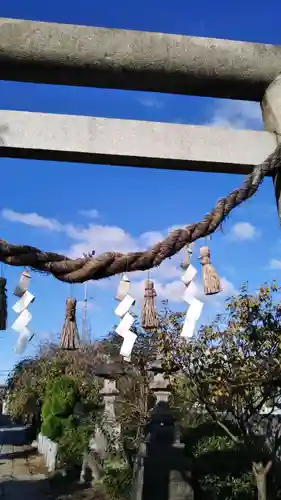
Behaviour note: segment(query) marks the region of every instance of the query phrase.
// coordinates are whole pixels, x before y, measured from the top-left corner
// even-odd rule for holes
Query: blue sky
[[[148,246],[166,234],[169,228],[198,220],[211,209],[216,200],[241,183],[243,177],[189,172],[178,172],[78,164],[1,159],[2,173],[0,211],[1,237],[13,243],[24,243],[77,256],[84,251],[131,250]],[[281,5],[275,0],[268,0],[266,10],[262,1],[210,2],[203,0],[199,2],[155,0],[138,2],[118,1],[97,2],[80,0],[78,12],[77,2],[61,0],[42,3],[35,1],[10,0],[1,6],[0,16],[34,20],[164,32],[281,44],[280,23]],[[0,81],[0,109],[21,110],[197,124],[207,124],[258,129],[262,127],[259,104],[201,98],[109,90],[17,83]],[[234,291],[243,281],[248,280],[253,289],[266,280],[279,279],[281,264],[280,227],[277,216],[271,179],[267,179],[255,198],[234,212],[224,226],[224,233],[215,234],[210,243],[214,265],[223,278],[224,294],[207,300],[202,320],[209,321],[220,308],[225,296]],[[65,301],[70,292],[80,301],[83,295],[83,286],[62,284],[49,277],[33,274],[30,290],[36,295],[36,301],[30,308],[33,318],[30,326],[36,335],[25,354],[32,355],[41,341],[60,332],[64,318]],[[114,295],[118,280],[114,278],[90,285],[89,319],[93,337],[104,336],[114,323]],[[172,308],[184,310],[185,306],[181,300],[179,256],[151,273],[156,282],[159,298],[168,298]],[[0,370],[9,370],[18,358],[13,351],[17,336],[11,329],[1,333]],[[15,318],[11,307],[15,301],[12,292],[22,269],[4,267],[4,273],[8,280],[9,296],[9,327]],[[133,290],[137,298],[141,297],[143,275],[135,274]],[[199,271],[197,257],[200,243],[194,248],[194,262]],[[198,292],[201,298],[202,293],[198,281]],[[80,323],[82,313],[79,309],[78,318]]]

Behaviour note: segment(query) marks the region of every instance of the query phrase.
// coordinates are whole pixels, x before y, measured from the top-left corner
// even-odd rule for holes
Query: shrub
[[[47,437],[53,441],[57,442],[61,436],[63,432],[63,423],[62,419],[52,414],[46,417],[45,417],[42,424],[41,429],[42,434]]]
[[[102,481],[106,488],[109,497],[113,500],[126,500],[130,498],[132,482],[132,470],[126,461],[117,458],[114,460],[106,460],[104,464],[103,469]]]
[[[41,428],[41,432],[50,439],[57,442],[61,437],[63,435],[67,420],[66,419],[73,411],[77,396],[75,382],[70,377],[62,376],[54,381],[48,388],[45,401],[42,410],[43,422]]]
[[[62,375],[56,379],[48,387],[45,402],[42,409],[43,421],[41,428],[42,433],[54,441],[58,442],[58,457],[61,463],[69,469],[81,465],[83,454],[89,441],[90,436],[93,432],[93,427],[94,417],[90,411],[85,412],[84,407],[80,400],[80,397],[75,380],[68,376]]]
[[[83,425],[76,425],[75,422],[72,417],[64,419],[63,432],[59,440],[59,450],[58,455],[61,462],[69,468],[81,465],[83,454],[87,447],[89,441],[90,435],[90,427]]]
[[[196,475],[201,488],[210,499],[223,500],[234,500],[238,499],[249,500],[253,498],[254,486],[252,482],[251,464],[246,452],[243,448],[237,446],[227,437],[216,431],[216,425],[210,425],[209,432],[213,426],[213,434],[207,435],[202,434],[207,430],[207,425],[203,423],[201,431],[199,426],[197,427],[198,435],[198,439],[193,448],[193,453],[195,460]]]
[[[49,416],[53,414],[52,409],[52,402],[51,397],[49,397],[47,396],[42,408],[42,410],[41,412],[43,420],[48,418]]]
[[[74,406],[78,398],[78,393],[75,382],[71,377],[65,376],[61,376],[53,382],[48,396],[51,400],[52,412],[55,415],[63,417],[68,417],[73,411]]]

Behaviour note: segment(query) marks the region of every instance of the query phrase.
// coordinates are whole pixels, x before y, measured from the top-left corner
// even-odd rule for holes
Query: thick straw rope
[[[181,250],[187,244],[214,233],[231,211],[236,207],[256,193],[265,176],[271,173],[281,165],[281,145],[278,145],[275,151],[260,165],[256,166],[246,178],[242,186],[217,202],[215,208],[200,221],[183,228],[175,230],[168,235],[166,239],[143,252],[135,252],[126,254],[107,252],[97,257],[87,257],[74,260],[61,255],[50,252],[44,252],[39,249],[30,246],[10,244],[0,239],[0,261],[12,266],[29,266],[35,270],[51,274],[61,281],[72,283],[80,283],[90,280],[97,280],[125,272],[142,270],[146,270],[158,266],[166,259],[171,257]]]

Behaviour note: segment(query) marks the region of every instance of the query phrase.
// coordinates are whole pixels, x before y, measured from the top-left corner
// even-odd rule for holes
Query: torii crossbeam
[[[207,96],[258,101],[262,107],[265,131],[228,130],[210,127],[100,118],[11,111],[0,111],[0,156],[7,157],[92,163],[112,165],[249,174],[275,150],[281,130],[281,47],[272,45],[165,34],[37,22],[14,19],[0,19],[0,78],[7,80],[110,88]],[[73,261],[62,256],[45,253],[31,247],[10,245],[0,240],[0,260],[12,265],[26,265],[49,272],[63,281],[84,281],[88,279],[98,279],[120,272],[120,263],[124,256],[108,253],[96,258]],[[202,235],[205,219],[174,235],[173,249],[161,246],[161,258],[148,259],[148,254],[130,255],[132,269],[146,269],[150,264],[155,265],[184,246],[183,233],[186,240],[196,239],[195,230]],[[262,171],[273,176],[279,215],[281,217],[281,187],[278,152],[271,157],[272,165],[260,170],[255,190],[263,177]],[[212,213],[217,219],[208,229],[208,235],[214,230],[227,211],[220,204]],[[231,209],[248,197],[240,193]],[[96,269],[103,258],[103,271]],[[92,272],[86,271],[92,265]]]

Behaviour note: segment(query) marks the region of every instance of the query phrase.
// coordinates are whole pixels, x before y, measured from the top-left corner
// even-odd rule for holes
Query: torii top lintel
[[[0,18],[0,51],[1,79],[7,80],[124,89],[217,97],[257,101],[261,101],[268,86],[280,72],[281,64],[281,46],[257,43],[147,32],[101,28]]]

